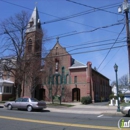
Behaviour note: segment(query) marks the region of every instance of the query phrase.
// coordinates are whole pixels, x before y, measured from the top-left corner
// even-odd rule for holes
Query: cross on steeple
[[[59,37],[55,38],[57,39],[57,43],[59,43]]]
[[[35,2],[35,7],[37,7],[37,3],[39,2]]]

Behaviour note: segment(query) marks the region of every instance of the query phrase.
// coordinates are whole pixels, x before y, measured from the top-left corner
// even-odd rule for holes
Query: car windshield
[[[34,98],[30,98],[31,101],[34,102],[38,102],[38,100]]]

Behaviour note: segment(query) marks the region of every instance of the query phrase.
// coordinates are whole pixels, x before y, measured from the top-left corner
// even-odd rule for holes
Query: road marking
[[[102,117],[104,115],[98,115],[100,116],[96,116],[98,117]]]
[[[67,123],[57,122],[46,121],[36,120],[21,118],[10,117],[4,116],[0,116],[1,119],[14,120],[19,121],[30,122],[44,124],[54,125],[65,126],[73,127],[88,128],[93,128],[98,129],[102,130],[100,129],[109,130],[120,130],[116,127],[113,127],[99,126],[90,125],[78,124]],[[128,130],[130,129],[126,129],[124,130]]]

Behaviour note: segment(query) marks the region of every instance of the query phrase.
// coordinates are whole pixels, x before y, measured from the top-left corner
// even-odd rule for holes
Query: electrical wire
[[[94,7],[84,4],[80,3],[70,0],[66,0],[66,1],[71,2],[75,4],[76,4],[87,7],[94,9],[96,10],[94,11],[98,10],[103,11],[109,13],[118,15],[117,14],[119,15],[118,13],[113,12],[105,10],[100,8]],[[124,15],[123,16],[125,15],[121,14],[120,15]]]
[[[19,5],[9,2],[8,2],[4,0],[0,0],[0,1],[10,4],[24,8],[29,10],[33,10],[32,9]],[[94,28],[96,28],[85,24],[79,23],[75,21],[67,20],[67,21],[71,22],[82,25]],[[39,11],[39,13],[41,13],[51,16],[61,19],[58,17],[50,14],[44,13]],[[45,24],[47,22],[44,22],[40,24]],[[113,32],[114,31],[109,31],[109,32]],[[108,31],[107,29],[106,31]],[[0,35],[2,35],[1,33]],[[103,28],[103,30],[104,30],[104,29]],[[114,32],[114,33],[115,33],[116,32]]]
[[[69,52],[82,49],[86,48],[90,48],[89,49],[93,47],[94,47],[107,46],[111,44],[113,45],[113,43],[107,43],[108,44],[104,43],[104,44],[93,45],[92,47],[92,45],[90,46],[77,48],[67,51]],[[122,41],[120,42],[115,42],[119,44],[120,43],[125,42],[127,41]]]
[[[77,52],[69,54],[70,53],[62,53],[58,55],[48,56],[46,58],[51,58],[64,56],[71,55],[81,54],[85,53],[89,53],[101,51],[109,50],[112,49],[110,50],[114,49],[121,48],[125,46],[129,46],[127,45],[119,45],[121,46],[112,47],[114,48],[108,47],[110,48],[104,48],[93,50],[87,51]],[[45,59],[45,58],[41,58],[44,59]],[[45,54],[47,54],[46,52]]]
[[[78,44],[71,46],[65,46],[65,48],[71,48],[79,46],[85,46],[89,44],[95,44],[104,42],[113,41],[114,40],[115,42],[115,39],[106,39],[108,40],[104,39],[106,40],[102,40],[98,41],[100,40],[94,41],[90,41]],[[127,37],[123,37],[123,39],[119,42],[123,42],[121,41],[123,40]]]
[[[124,29],[125,27],[125,25],[124,25],[117,37],[115,41],[111,47],[106,55],[98,67],[98,70],[103,63],[107,57],[113,47],[117,41],[120,35]]]
[[[58,21],[67,20],[67,19],[74,18],[74,17],[78,17],[82,15],[85,15],[90,13],[96,12],[96,10],[95,9],[87,10],[87,11],[83,11],[84,12],[76,13],[77,14],[70,15],[65,17],[62,17],[57,19],[51,20],[50,21],[43,22],[43,24],[48,24],[48,23],[58,22]],[[107,9],[106,6],[104,6],[99,8],[105,9],[104,8]],[[113,6],[113,7],[117,7],[117,6]],[[118,14],[118,15],[121,15],[121,14]],[[109,7],[110,8],[110,7]],[[111,7],[112,8],[112,7]],[[98,11],[98,10],[97,10]]]

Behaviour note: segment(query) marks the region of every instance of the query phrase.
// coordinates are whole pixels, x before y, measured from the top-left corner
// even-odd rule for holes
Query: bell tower
[[[23,84],[23,89],[22,96],[28,96],[32,97],[34,95],[35,87],[33,87],[38,85],[36,84],[40,84],[39,83],[38,79],[39,80],[40,78],[38,74],[40,70],[41,66],[41,59],[42,43],[43,33],[39,16],[37,7],[35,7],[33,11],[27,26],[26,33],[25,31],[26,35],[25,40],[26,40],[24,53],[25,65],[25,80]],[[36,79],[37,81],[35,81]]]
[[[42,40],[43,34],[41,26],[41,24],[39,16],[37,7],[35,7],[32,14],[28,24],[27,26],[26,33],[26,40],[25,55],[26,57],[34,55],[38,58],[41,58],[42,44]]]

